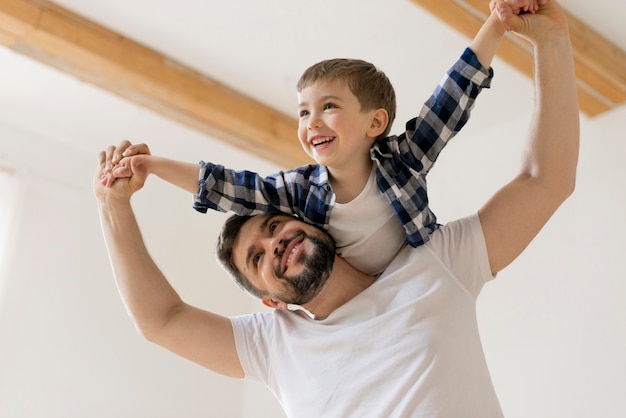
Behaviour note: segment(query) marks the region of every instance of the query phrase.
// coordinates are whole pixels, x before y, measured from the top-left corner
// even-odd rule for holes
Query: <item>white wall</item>
[[[245,397],[255,396],[280,414],[271,394],[256,385],[218,376],[143,340],[135,331],[117,294],[100,231],[96,203],[91,191],[91,176],[95,167],[95,155],[1,124],[0,135],[3,152],[16,167],[21,190],[10,248],[0,299],[0,418],[71,417],[199,417],[203,416],[240,417]],[[135,204],[148,246],[182,295],[191,302],[227,315],[248,312],[257,301],[242,294],[215,265],[212,252],[219,225],[192,211],[190,196],[171,187],[162,187],[156,180],[149,182],[145,192],[137,196]]]
[[[506,416],[510,418],[535,417],[620,417],[626,415],[626,401],[623,396],[626,385],[626,263],[624,237],[626,233],[626,189],[623,182],[626,177],[626,106],[607,115],[581,121],[581,149],[577,187],[574,194],[559,210],[522,255],[486,287],[479,300],[479,318],[484,347],[496,389]],[[477,207],[517,169],[521,143],[519,139],[528,125],[526,117],[507,121],[507,126],[481,127],[485,135],[465,137],[447,150],[430,176],[429,188],[433,203],[441,220],[451,219]],[[491,151],[477,154],[476,148]],[[459,171],[455,177],[448,174],[455,170]]]

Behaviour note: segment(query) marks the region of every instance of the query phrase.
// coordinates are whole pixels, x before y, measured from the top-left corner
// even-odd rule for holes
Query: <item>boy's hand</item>
[[[518,15],[524,13],[530,13],[532,14],[538,11],[539,6],[545,4],[547,0],[503,0],[508,4],[511,9],[513,14]],[[492,1],[490,7],[496,2]],[[493,11],[493,8],[490,9]]]
[[[116,178],[124,178],[132,176],[132,170],[130,166],[131,162],[128,157],[139,155],[150,155],[149,147],[144,143],[132,145],[129,140],[124,140],[117,146],[111,145],[106,150],[101,151],[100,160],[100,167],[102,174],[101,183],[107,187],[111,187]]]
[[[490,7],[493,11],[494,9],[500,20],[505,26],[507,31],[510,31],[523,38],[535,45],[549,39],[557,33],[567,36],[568,27],[567,16],[561,7],[553,0],[542,0],[536,13],[515,15],[506,0],[491,0]]]
[[[121,200],[129,200],[133,193],[142,188],[148,175],[148,171],[146,167],[139,158],[129,163],[127,167],[131,174],[125,178],[118,181],[109,183],[108,179],[112,176],[110,173],[105,173],[104,168],[108,160],[110,161],[112,154],[109,152],[116,147],[109,147],[106,151],[104,150],[98,154],[98,164],[94,178],[94,192],[97,198],[102,201]]]

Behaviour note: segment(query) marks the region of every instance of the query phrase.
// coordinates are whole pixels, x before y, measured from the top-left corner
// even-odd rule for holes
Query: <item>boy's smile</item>
[[[324,136],[320,135],[314,135],[311,137],[309,137],[308,142],[311,143],[314,148],[319,151],[319,150],[323,148],[332,142],[335,138],[335,137]]]

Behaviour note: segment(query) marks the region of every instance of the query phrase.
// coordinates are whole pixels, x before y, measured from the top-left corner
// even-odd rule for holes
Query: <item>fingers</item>
[[[151,154],[148,145],[144,143],[140,143],[140,144],[129,145],[129,146],[122,151],[121,151],[123,156],[125,157],[142,154],[149,155]]]
[[[150,150],[147,144],[143,143],[137,144],[133,144],[127,140],[122,140],[117,146],[113,145],[108,146],[105,150],[100,151],[98,155],[98,162],[100,169],[100,182],[107,187],[111,187],[116,178],[125,177],[132,177],[134,167],[129,166],[133,163],[119,165],[124,158],[142,154],[146,155],[150,155]]]
[[[102,167],[105,174],[110,173],[114,165],[118,163],[122,159],[122,154],[131,144],[129,140],[124,140],[117,146],[111,145],[106,148],[106,150],[99,152],[99,161]]]
[[[104,171],[106,159],[106,152],[103,150],[98,153],[97,160],[101,171]]]
[[[508,30],[514,29],[512,25],[517,14],[506,1],[502,0],[497,0],[493,2],[493,7],[498,15],[499,19],[503,22],[507,29]]]
[[[132,168],[128,165],[133,163],[131,162],[135,158],[124,157],[119,163],[114,166],[110,173],[112,177],[118,178],[127,177],[131,177],[133,174]]]
[[[123,157],[128,148],[132,146],[131,142],[127,140],[124,140],[120,142],[120,143],[117,147],[111,146],[112,150],[111,155],[111,159],[110,161],[112,165],[116,165]]]
[[[538,1],[536,0],[531,0],[526,5],[524,9],[525,12],[533,14],[537,12],[539,6],[538,5]]]
[[[129,156],[141,154],[145,154],[150,155],[149,147],[143,143],[133,145],[129,140],[123,140],[117,146],[111,145],[104,152],[104,158],[103,167],[104,173],[109,173],[113,168],[117,164],[126,156]]]
[[[124,140],[117,146],[111,145],[98,153],[98,161],[101,172],[101,183],[109,188],[115,179],[111,174],[114,167],[123,157],[122,153],[132,145],[129,140]]]
[[[503,0],[512,10],[512,14],[519,15],[523,13],[529,13],[533,14],[537,12],[540,4],[544,3],[548,0]],[[492,0],[490,3],[490,11],[494,11],[494,7],[497,2],[496,0]]]
[[[123,140],[117,146],[111,145],[104,150],[100,152],[98,157],[101,167],[105,173],[110,173],[114,166],[116,165],[125,157],[142,154],[150,155],[150,151],[148,145],[144,143],[138,144],[133,144],[127,140]]]
[[[106,186],[109,181],[108,178],[108,173],[107,166],[110,162],[110,150],[108,147],[107,150],[103,150],[98,153],[97,162],[98,160],[98,172],[100,179],[100,183]]]
[[[148,175],[148,171],[145,162],[146,159],[141,157],[137,157],[130,159],[130,167],[127,171],[135,178],[141,178],[145,180]]]

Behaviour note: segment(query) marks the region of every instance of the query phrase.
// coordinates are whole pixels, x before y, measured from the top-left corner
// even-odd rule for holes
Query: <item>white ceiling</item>
[[[175,2],[167,1],[102,2],[73,0],[63,0],[58,3],[177,60],[289,114],[293,113],[294,94],[293,87],[301,72],[312,63],[330,56],[346,56],[359,57],[375,63],[387,71],[400,92],[414,93],[414,89],[406,90],[416,83],[415,66],[420,66],[420,77],[440,77],[441,69],[436,65],[439,59],[447,63],[454,52],[441,47],[459,39],[461,46],[467,41],[445,29],[443,25],[408,0],[394,0],[382,2],[374,0],[317,1],[313,4],[283,0],[250,1],[240,0],[226,2],[185,0]],[[626,14],[626,3],[607,0],[597,2],[565,0],[560,3],[570,12],[626,51],[626,35],[622,25]],[[435,60],[435,65],[420,65],[423,60]]]
[[[56,2],[288,114],[295,114],[295,84],[301,72],[312,63],[329,57],[346,56],[369,60],[384,70],[395,85],[398,98],[398,125],[409,119],[469,41],[406,0],[319,0],[311,3],[294,0],[182,0],[174,1],[152,0],[62,0]],[[0,163],[18,169],[25,165],[30,171],[89,195],[90,177],[83,174],[91,171],[97,150],[126,138],[150,144],[154,153],[191,161],[214,158],[230,166],[272,173],[278,166],[232,150],[228,146],[6,49],[0,47]],[[533,343],[526,349],[505,346],[495,335],[505,335],[522,347],[529,334],[509,334],[508,327],[489,323],[495,309],[502,318],[519,314],[520,323],[528,322],[540,330],[540,337],[549,340],[552,329],[541,327],[552,317],[572,327],[559,330],[574,340],[580,331],[590,334],[601,332],[592,320],[569,324],[568,315],[575,317],[586,307],[586,281],[575,277],[576,263],[585,257],[586,251],[556,266],[550,282],[530,290],[517,275],[551,263],[548,255],[578,251],[559,241],[562,235],[572,241],[579,238],[575,216],[585,211],[585,233],[606,216],[609,226],[602,227],[608,255],[623,248],[623,232],[626,228],[626,198],[621,179],[624,172],[624,132],[625,105],[594,120],[583,119],[583,150],[588,157],[581,165],[580,191],[575,195],[583,209],[576,213],[577,200],[559,214],[545,233],[547,250],[533,252],[505,274],[511,288],[498,288],[503,294],[486,303],[485,326],[486,349],[507,416],[586,417],[571,410],[586,411],[579,405],[560,416],[563,399],[576,401],[590,392],[579,388],[560,394],[558,386],[577,380],[565,365],[559,370],[559,358],[544,359],[547,377],[526,381],[544,393],[552,392],[554,410],[539,412],[523,408],[525,395],[538,397],[536,391],[507,393],[507,377],[526,379],[523,354],[541,350]],[[473,144],[482,144],[482,133],[492,141],[488,149],[499,156],[501,152],[512,156],[485,158],[484,164],[494,163],[493,171],[513,172],[517,159],[518,142],[495,144],[493,138],[512,131],[522,135],[530,115],[533,92],[530,80],[496,59],[494,66],[496,74],[491,91],[483,93],[466,131]],[[603,292],[590,307],[611,335],[606,344],[623,353],[626,343],[623,327],[626,314],[610,297],[623,301],[623,288],[609,288],[625,277],[626,261],[613,258],[594,261],[608,269],[601,277],[612,282],[596,284]],[[609,1],[561,0],[566,9],[626,51],[626,1]],[[171,363],[172,375],[164,375],[162,379],[185,379],[189,382],[168,382],[191,391],[192,385],[202,385],[203,394],[175,394],[183,399],[219,398],[227,385],[222,378],[185,369],[185,364]],[[210,402],[200,411],[188,408],[185,416],[214,416],[225,417],[274,416],[276,405],[246,386],[236,413],[232,411],[211,415]],[[128,371],[123,387],[141,399],[146,394],[133,386],[151,384],[132,373],[149,373],[149,361],[137,370],[132,369],[144,353],[151,359],[156,355],[137,344],[136,360],[119,360]],[[593,393],[592,403],[608,405],[599,416],[616,418],[626,415],[625,402]],[[1,135],[14,131],[25,132],[49,141],[41,153]],[[111,328],[128,326],[121,307],[103,296],[101,308],[113,316]],[[155,242],[167,222],[186,230],[190,227],[156,216],[145,223],[155,229],[146,232]],[[9,351],[17,359],[24,346],[2,344],[2,335],[14,335],[1,326],[13,320],[0,320],[0,355]],[[596,346],[574,354],[588,364],[608,351]],[[459,194],[463,204],[475,209],[474,201],[484,199],[464,189],[439,193]],[[622,356],[611,361],[619,384],[625,385],[626,363]],[[0,357],[0,389],[21,380],[24,374],[3,372]],[[232,295],[232,289],[218,282],[197,292]],[[44,304],[38,314],[45,317],[62,305],[72,306],[75,294],[51,307]],[[463,170],[434,184],[454,189],[454,183],[469,173]],[[104,407],[105,416],[157,416]],[[442,172],[456,170],[453,150],[436,168]],[[105,357],[100,351],[108,334],[103,330],[103,338],[96,338],[84,348]],[[608,371],[592,385],[612,394],[615,384],[607,384]],[[3,409],[0,393],[0,418],[35,417]],[[550,311],[551,297],[564,299],[564,313]],[[520,355],[514,365],[493,348],[495,340],[500,350]],[[602,210],[582,204],[609,195]],[[574,287],[558,288],[561,272],[572,280]],[[72,416],[60,405],[49,415],[42,413],[36,416]],[[61,382],[48,390],[57,399],[66,388]],[[122,333],[114,344],[128,344],[136,335]],[[458,207],[437,210],[442,219],[453,215]],[[12,301],[9,294],[4,311],[11,313],[12,304],[23,306],[21,300]],[[591,370],[577,378],[593,383],[596,378]],[[161,261],[173,258],[166,248],[159,248]],[[120,405],[126,405],[124,395],[112,389]],[[94,156],[93,160],[76,159],[76,154]],[[163,400],[162,411],[176,410]],[[99,235],[93,245],[103,253]],[[149,389],[161,394],[158,381]],[[533,320],[525,310],[540,312]],[[228,296],[249,307],[257,305]],[[567,377],[556,381],[555,370]],[[623,325],[620,329],[611,328],[612,321]],[[104,280],[110,280],[110,271],[103,271]],[[81,315],[68,309],[64,316]],[[179,197],[159,188],[162,195]],[[223,218],[215,216],[215,230]],[[468,146],[457,153],[476,151]],[[511,318],[511,330],[520,325]],[[85,377],[87,385],[99,386]],[[20,288],[23,296],[32,290]],[[3,287],[0,281],[0,309]],[[159,357],[158,362],[174,361]],[[145,207],[142,216],[150,217]],[[80,373],[67,370],[69,376]]]
[[[294,86],[300,74],[308,65],[321,59],[340,56],[357,57],[371,61],[386,71],[396,88],[398,96],[398,124],[408,119],[429,93],[443,72],[467,43],[467,39],[450,29],[408,0],[391,0],[383,2],[372,0],[317,1],[312,3],[284,0],[268,0],[262,1],[236,0],[225,2],[189,0],[171,1],[129,1],[62,0],[57,3],[69,9],[147,46],[290,115],[294,115],[295,101]],[[626,3],[608,0],[593,2],[578,0],[562,0],[561,5],[626,52],[626,32],[623,28],[623,19],[626,14]],[[24,98],[18,84],[6,79],[10,86],[3,88],[3,100],[10,109]],[[13,63],[11,55],[3,53],[3,68],[7,71],[30,71]],[[15,109],[16,115],[11,114],[12,120],[29,119],[36,110],[27,105],[24,110]],[[74,83],[72,87],[66,85],[62,95],[70,98],[83,88],[82,83]],[[514,101],[506,108],[496,106],[495,112],[524,112],[525,107],[516,108]],[[71,114],[72,106],[85,113],[84,103],[66,101],[62,106]],[[74,125],[77,121],[66,117],[54,117],[54,124]],[[58,95],[48,97],[51,107],[59,106]],[[42,71],[36,79],[45,84]],[[88,138],[81,138],[83,147]]]

